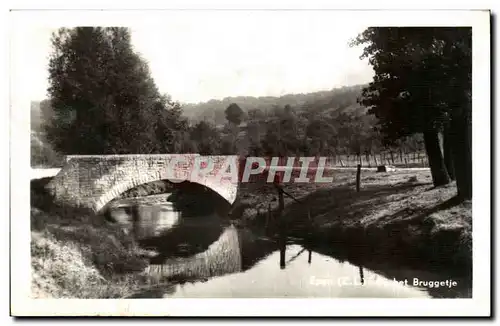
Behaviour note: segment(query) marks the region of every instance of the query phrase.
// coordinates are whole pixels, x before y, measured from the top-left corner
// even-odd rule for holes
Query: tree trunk
[[[448,184],[451,181],[447,172],[440,146],[439,141],[438,133],[433,130],[429,131],[424,132],[424,138],[425,148],[427,153],[429,165],[430,168],[434,186],[436,187]]]
[[[470,111],[461,115],[457,114],[451,119],[450,134],[451,151],[453,158],[454,169],[457,185],[458,196],[463,199],[472,199],[472,136],[471,113]]]
[[[450,134],[450,132],[447,127],[447,129],[443,135],[443,152],[445,165],[449,176],[451,180],[455,180],[455,171],[453,162],[452,143],[452,138]]]

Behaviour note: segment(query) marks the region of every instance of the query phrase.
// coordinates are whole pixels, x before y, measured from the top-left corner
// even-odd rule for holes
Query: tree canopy
[[[232,103],[226,108],[225,113],[227,121],[235,125],[240,125],[243,120],[244,115],[244,111],[235,103]]]
[[[374,27],[367,29],[356,38],[352,44],[365,46],[362,58],[368,58],[375,72],[374,80],[364,89],[360,103],[370,108],[369,112],[375,115],[379,120],[379,128],[389,142],[394,142],[402,137],[422,132],[435,186],[448,183],[452,171],[457,171],[457,183],[459,195],[467,199],[471,197],[472,170],[471,145],[471,113],[472,29],[467,27]],[[438,133],[444,135],[444,159],[440,147]]]
[[[52,41],[53,51],[49,63],[49,94],[54,115],[47,127],[47,137],[62,154],[108,154],[170,152],[175,150],[177,131],[182,131],[186,124],[180,116],[179,106],[168,97],[160,94],[151,76],[147,62],[132,48],[130,31],[125,28],[78,27],[70,29],[63,28],[53,35]]]

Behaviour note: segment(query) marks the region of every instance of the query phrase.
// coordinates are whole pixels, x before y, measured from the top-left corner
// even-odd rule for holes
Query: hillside
[[[34,130],[39,131],[42,123],[41,118],[40,102],[38,101],[31,101],[30,112],[31,130],[33,131]]]
[[[32,126],[31,137],[31,166],[34,168],[50,168],[61,167],[63,163],[63,156],[56,152],[45,139],[43,133],[34,131]]]
[[[232,103],[236,103],[239,106],[246,112],[253,110],[259,110],[265,113],[270,111],[277,107],[282,107],[289,105],[299,110],[306,110],[316,112],[334,111],[354,113],[357,115],[364,113],[366,109],[357,104],[357,98],[361,95],[361,91],[364,85],[347,86],[326,91],[321,91],[303,94],[288,94],[278,97],[250,97],[246,96],[232,97],[227,97],[221,100],[212,100],[205,102],[194,104],[187,104],[183,105],[184,114],[189,118],[195,120],[209,120],[218,125],[226,122],[224,110]]]
[[[174,114],[181,114],[190,120],[174,125],[167,123],[164,130],[176,130],[171,136],[172,147],[157,148],[152,151],[148,148],[147,153],[156,153],[174,152],[180,153],[197,152],[207,155],[227,155],[237,153],[243,155],[273,155],[279,153],[285,153],[297,155],[341,155],[379,153],[386,151],[388,147],[397,144],[385,144],[383,137],[374,127],[378,123],[375,116],[366,114],[367,108],[358,104],[364,84],[304,94],[289,94],[279,97],[228,97],[221,100],[213,100],[203,103],[181,105],[182,111]],[[58,155],[46,140],[40,126],[53,119],[53,113],[48,99],[36,104],[32,103],[32,165],[56,167],[59,161]],[[398,142],[402,152],[416,153],[422,151],[423,144],[421,137],[413,136]],[[239,108],[239,124],[228,123],[225,111],[234,102]],[[154,131],[153,139],[162,131],[158,129]],[[147,119],[155,118],[153,113]],[[154,148],[159,142],[152,142]],[[182,125],[182,129],[174,129]]]

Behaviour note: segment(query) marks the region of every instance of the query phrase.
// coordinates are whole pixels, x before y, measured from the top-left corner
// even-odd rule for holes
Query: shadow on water
[[[188,257],[207,250],[209,246],[219,238],[224,228],[229,225],[228,219],[221,217],[221,212],[228,211],[228,205],[218,195],[204,187],[191,183],[185,182],[177,185],[171,193],[150,196],[139,198],[117,200],[109,208],[106,213],[107,219],[121,223],[132,233],[139,244],[143,249],[155,251],[159,254],[151,260],[152,264],[158,264],[166,259],[173,258]]]
[[[281,222],[271,230],[260,230],[233,226],[227,216],[216,207],[221,204],[208,192],[201,188],[184,188],[169,195],[145,197],[140,203],[126,199],[120,200],[115,208],[132,221],[130,226],[141,247],[156,252],[145,271],[153,280],[151,285],[130,298],[193,297],[437,297],[471,297],[470,281],[432,272],[423,268],[405,268],[387,256],[373,255],[362,248],[332,243],[318,242],[310,229],[294,230],[291,224]],[[413,287],[414,278],[422,282],[452,280],[457,285],[436,287],[434,283],[422,283]]]

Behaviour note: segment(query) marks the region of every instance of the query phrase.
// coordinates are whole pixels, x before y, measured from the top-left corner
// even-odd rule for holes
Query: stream
[[[327,297],[332,298],[364,298],[463,298],[472,296],[470,282],[425,270],[409,269],[391,262],[390,257],[383,261],[378,258],[359,257],[350,260],[331,253],[339,251],[312,245],[310,236],[298,237],[289,235],[290,231],[281,229],[271,234],[250,228],[233,225],[229,219],[214,209],[212,200],[201,193],[185,203],[174,194],[166,194],[115,200],[109,210],[114,220],[129,226],[141,247],[155,253],[146,269],[153,282],[131,297],[136,298],[281,298]]]

